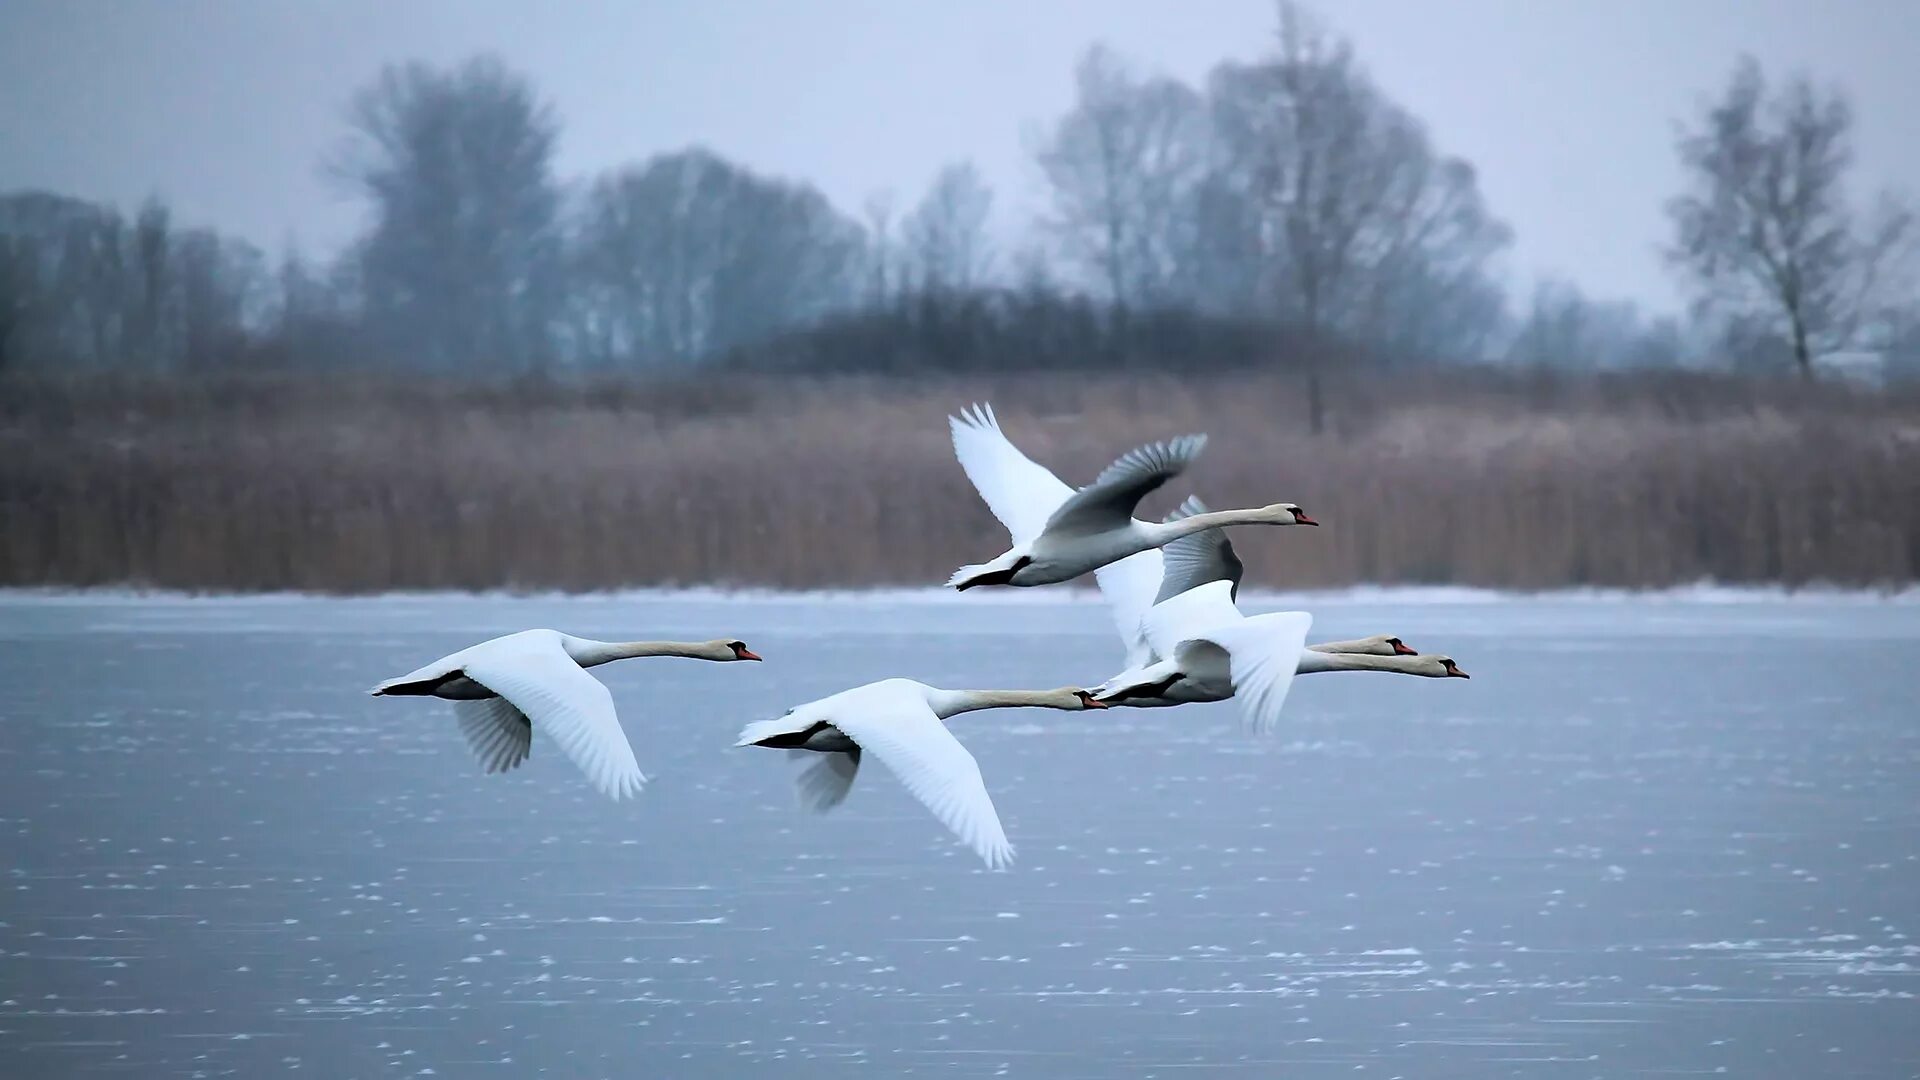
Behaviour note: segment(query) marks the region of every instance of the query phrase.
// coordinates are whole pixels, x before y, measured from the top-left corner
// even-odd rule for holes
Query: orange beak
[[[1392,642],[1396,655],[1417,655],[1417,651],[1406,645],[1401,641],[1397,639]]]
[[[1449,665],[1447,669],[1449,676],[1461,678],[1470,679],[1469,675],[1454,665]]]
[[[1312,519],[1302,512],[1297,512],[1294,514],[1297,525],[1319,526],[1318,522]]]
[[[748,649],[742,647],[735,650],[736,658],[742,660],[763,661],[762,657]]]
[[[1079,695],[1085,707],[1091,709],[1105,709],[1110,707],[1107,703],[1096,698],[1088,692],[1082,691]]]

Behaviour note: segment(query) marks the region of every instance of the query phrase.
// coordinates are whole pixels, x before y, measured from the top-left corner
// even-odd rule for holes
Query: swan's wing
[[[516,768],[529,757],[532,726],[526,715],[503,697],[475,700],[457,700],[453,702],[456,719],[462,735],[487,774],[503,772]]]
[[[1227,652],[1235,700],[1239,701],[1248,725],[1256,732],[1267,733],[1275,728],[1299,663],[1312,618],[1308,613],[1295,611],[1256,616],[1211,629],[1190,645],[1201,647],[1216,645]]]
[[[1157,549],[1149,549],[1095,569],[1095,578],[1109,607],[1126,652],[1126,666],[1135,667],[1151,662],[1154,655],[1141,629],[1143,618],[1152,605],[1162,574],[1162,556]]]
[[[1224,580],[1216,580],[1196,587],[1154,605],[1142,620],[1142,631],[1149,645],[1158,656],[1173,658],[1182,642],[1208,636],[1217,629],[1234,626],[1244,620],[1230,598],[1232,583]]]
[[[812,759],[795,778],[796,792],[801,808],[813,813],[826,813],[844,801],[856,776],[861,756],[857,750],[850,753],[796,750],[790,752],[793,756]]]
[[[1044,531],[1064,535],[1099,533],[1127,526],[1140,499],[1185,470],[1205,447],[1206,435],[1190,435],[1133,449],[1107,467],[1094,482],[1072,494],[1046,522]]]
[[[1160,549],[1163,570],[1153,602],[1160,602],[1211,581],[1226,580],[1232,583],[1229,599],[1237,600],[1237,590],[1244,573],[1243,565],[1233,550],[1225,529],[1212,528],[1174,540]],[[1190,497],[1164,519],[1171,522],[1209,512],[1199,497]]]
[[[913,684],[882,683],[872,687],[834,715],[833,724],[898,776],[906,788],[993,869],[1009,864],[1015,851],[1008,841],[974,758],[951,734]]]
[[[557,741],[566,754],[602,792],[615,799],[637,792],[646,782],[617,718],[610,691],[572,660],[555,640],[512,650],[497,650],[469,658],[463,670],[468,677],[494,691]]]
[[[1015,546],[1028,543],[1042,531],[1051,515],[1073,494],[1073,490],[1047,469],[1028,458],[1004,436],[989,405],[978,404],[949,419],[956,458],[985,503],[1008,530]]]

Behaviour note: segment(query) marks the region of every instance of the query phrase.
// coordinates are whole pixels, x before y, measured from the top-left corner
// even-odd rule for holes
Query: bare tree
[[[1051,186],[1053,209],[1047,223],[1067,256],[1101,284],[1108,298],[1122,307],[1168,301],[1193,259],[1193,204],[1208,167],[1206,104],[1194,90],[1170,78],[1138,78],[1112,51],[1098,45],[1085,52],[1076,69],[1077,103],[1036,148],[1036,158]]]
[[[348,115],[353,134],[332,163],[333,171],[360,191],[372,206],[374,226],[359,248],[367,319],[405,361],[449,371],[490,364],[507,371],[526,371],[547,359],[559,291],[559,194],[550,172],[558,123],[528,83],[494,58],[483,56],[446,71],[416,63],[389,68],[353,99]]]
[[[1678,325],[1670,318],[1647,319],[1633,301],[1600,302],[1588,298],[1571,282],[1555,279],[1540,280],[1506,351],[1507,362],[1517,365],[1569,369],[1594,369],[1644,367],[1673,367],[1680,362],[1682,350]]]
[[[1436,326],[1464,340],[1485,336],[1497,315],[1497,289],[1485,272],[1488,261],[1510,241],[1506,228],[1485,213],[1470,166],[1435,155],[1420,123],[1380,94],[1358,65],[1348,42],[1330,35],[1311,14],[1289,0],[1282,0],[1277,53],[1253,65],[1225,64],[1215,70],[1210,87],[1221,162],[1208,196],[1215,219],[1241,229],[1253,251],[1236,253],[1235,263],[1253,270],[1274,300],[1272,313],[1300,328],[1308,354],[1309,426],[1322,429],[1321,356],[1335,337],[1358,343],[1398,344],[1396,337],[1426,338]],[[1422,321],[1393,330],[1381,322],[1385,316],[1403,319],[1411,312]]]
[[[1816,87],[1806,75],[1794,75],[1772,93],[1756,60],[1742,57],[1722,97],[1678,137],[1677,148],[1691,188],[1667,204],[1676,235],[1668,257],[1696,289],[1698,308],[1749,328],[1779,336],[1802,375],[1810,378],[1815,354],[1853,341],[1885,281],[1881,271],[1910,241],[1912,217],[1889,200],[1867,228],[1857,227],[1843,187],[1851,161],[1852,110],[1838,89]]]
[[[983,283],[991,271],[993,256],[986,228],[994,196],[971,163],[950,164],[940,171],[920,203],[902,224],[902,238],[916,288],[927,291],[966,290]]]
[[[590,190],[575,241],[575,270],[590,355],[600,362],[627,360],[656,365],[689,363],[721,351],[761,340],[852,304],[863,237],[858,225],[842,216],[812,187],[758,176],[703,150],[688,150],[602,177]]]
[[[894,234],[895,217],[894,198],[892,192],[876,192],[869,195],[863,206],[866,232],[866,249],[865,258],[868,280],[865,302],[871,308],[885,307],[900,290],[898,259],[898,241]]]

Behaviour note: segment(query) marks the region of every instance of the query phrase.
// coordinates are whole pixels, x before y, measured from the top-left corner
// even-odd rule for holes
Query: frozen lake
[[[1075,599],[603,597],[193,600],[0,596],[0,825],[7,877],[0,915],[0,1076],[456,1077],[1233,1076],[1249,1077],[1909,1077],[1920,1067],[1920,714],[1914,692],[1920,604],[1841,598],[1755,601],[1417,598],[1316,599],[1315,641],[1384,631],[1456,657],[1472,681],[1347,674],[1303,677],[1276,738],[1243,736],[1232,704],[1111,713],[985,712],[953,721],[984,773],[1020,857],[1010,872],[989,873],[877,767],[831,817],[796,815],[785,753],[729,747],[741,723],[870,679],[899,674],[954,688],[1090,685],[1115,671],[1120,653],[1103,608]],[[608,802],[538,733],[531,763],[506,777],[479,776],[443,703],[367,698],[367,686],[474,640],[532,625],[606,638],[740,636],[769,659],[762,665],[643,659],[600,668],[652,783],[636,802]]]

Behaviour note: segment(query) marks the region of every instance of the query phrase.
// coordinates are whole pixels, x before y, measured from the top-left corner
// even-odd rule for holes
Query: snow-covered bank
[[[288,592],[245,593],[195,592],[118,586],[80,589],[48,588],[0,589],[0,606],[122,604],[132,602],[269,605],[331,600],[370,602],[524,601],[757,603],[802,601],[829,604],[1012,606],[1100,603],[1099,593],[1092,588],[992,589],[965,595],[940,587],[809,590],[712,587],[618,589],[575,593],[551,591],[412,591],[346,595]],[[1810,603],[1824,604],[1920,604],[1920,585],[1876,589],[1702,584],[1647,590],[1582,588],[1521,591],[1455,586],[1362,586],[1322,590],[1243,589],[1240,598],[1251,606],[1345,604],[1412,606],[1496,604],[1524,600],[1605,604],[1612,603],[1703,605]]]

